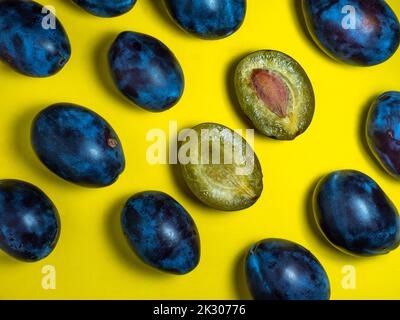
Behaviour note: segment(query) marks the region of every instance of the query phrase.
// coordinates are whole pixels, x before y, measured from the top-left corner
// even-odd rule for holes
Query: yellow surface
[[[0,174],[2,178],[16,178],[30,181],[45,191],[54,202],[59,210],[62,222],[61,236],[54,252],[41,262],[26,264],[0,253],[0,298],[41,298],[182,299],[235,299],[248,297],[244,288],[241,261],[244,252],[253,242],[270,237],[286,238],[300,243],[310,249],[319,259],[327,270],[331,282],[333,299],[400,298],[400,249],[387,255],[374,258],[353,258],[339,252],[326,243],[316,231],[311,219],[310,196],[317,179],[333,170],[351,168],[365,172],[377,181],[400,209],[400,183],[392,179],[379,167],[366,148],[363,131],[365,116],[371,99],[387,90],[400,90],[400,52],[383,65],[370,68],[358,68],[336,63],[324,55],[309,39],[301,23],[295,5],[298,0],[249,0],[245,23],[237,33],[227,39],[218,41],[204,41],[186,34],[173,24],[157,0],[140,0],[130,13],[115,19],[101,19],[88,14],[68,0],[50,0],[43,4],[55,5],[58,15],[69,35],[73,50],[72,59],[58,75],[45,79],[34,79],[18,74],[0,62],[1,115],[0,120]],[[289,54],[301,63],[313,83],[317,101],[315,117],[308,131],[293,142],[277,142],[260,135],[256,136],[255,149],[263,167],[265,188],[261,198],[252,208],[241,212],[225,213],[207,208],[191,196],[179,183],[172,167],[167,165],[150,166],[146,160],[146,150],[150,144],[145,138],[148,131],[153,128],[168,130],[168,121],[176,120],[180,129],[207,121],[219,122],[232,128],[246,128],[247,124],[239,112],[232,87],[234,67],[240,57],[258,49],[276,49]],[[96,111],[111,123],[122,141],[127,161],[126,171],[113,186],[102,189],[88,189],[70,184],[49,172],[35,157],[29,142],[30,123],[36,113],[50,104],[63,101],[81,104]],[[125,200],[134,193],[150,189],[161,190],[170,194],[186,207],[196,221],[201,236],[202,256],[198,268],[188,275],[179,277],[158,272],[141,263],[130,250],[120,230],[119,215]],[[132,105],[117,92],[111,81],[106,62],[106,54],[111,43],[118,33],[125,30],[139,31],[152,35],[166,43],[177,56],[184,70],[186,81],[184,96],[177,106],[165,113],[152,114]],[[44,265],[54,265],[57,273],[56,290],[44,290],[41,285],[42,275],[41,270]],[[342,269],[346,264],[355,266],[357,273],[356,290],[342,289]],[[389,0],[390,4],[400,17],[399,0]]]

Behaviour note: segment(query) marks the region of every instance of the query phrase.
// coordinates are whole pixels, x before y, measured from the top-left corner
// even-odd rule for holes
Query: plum
[[[351,65],[370,66],[379,64],[389,59],[396,51],[399,46],[400,38],[400,27],[399,22],[394,12],[384,0],[302,0],[303,10],[306,22],[309,30],[316,43],[330,56],[335,59]]]
[[[97,16],[102,17],[113,17],[121,15],[126,13],[131,10],[134,6],[137,0],[72,0],[77,4],[83,8],[90,13]]]
[[[322,179],[316,187],[313,199],[314,214],[319,228],[330,243],[343,252],[358,256],[369,256],[385,254],[398,247],[400,243],[400,219],[396,207],[373,179],[361,172],[353,170],[342,170],[331,173]]]
[[[257,243],[251,247],[247,254],[245,262],[245,271],[248,287],[254,299],[259,300],[329,300],[330,296],[330,286],[328,277],[323,267],[314,255],[309,251],[300,245],[290,241],[281,239],[267,239]]]
[[[46,17],[53,14],[45,10],[43,6],[33,1],[15,0],[7,0],[5,1],[0,1],[0,59],[6,62],[17,71],[25,75],[36,77],[47,77],[55,74],[62,69],[69,59],[71,54],[71,49],[68,37],[61,23],[53,16],[55,22],[54,26],[46,24]]]
[[[194,269],[198,264],[200,260],[200,240],[196,225],[189,213],[179,203],[166,193],[155,191],[147,191],[135,195],[128,200],[123,209],[121,217],[121,223],[123,231],[129,243],[133,249],[142,260],[149,265],[162,271],[180,275],[186,274]]]
[[[182,96],[184,88],[184,79],[183,72],[179,63],[174,55],[162,42],[148,35],[134,32],[122,32],[117,38],[110,49],[109,54],[109,61],[113,78],[118,88],[126,97],[137,105],[149,111],[158,112],[164,111],[174,106]]]
[[[59,237],[60,229],[60,220],[57,209],[49,198],[37,187],[27,182],[16,180],[0,180],[0,248],[10,255],[20,260],[27,262],[32,262],[40,260],[46,257],[52,252],[56,245]]]
[[[292,58],[281,52],[269,50],[261,50],[253,53],[244,58],[237,66],[234,79],[236,92],[240,105],[243,111],[257,129],[266,136],[280,140],[292,140],[305,131],[311,123],[314,114],[315,104],[315,99],[312,85],[306,73],[300,65]]]
[[[175,22],[184,30],[201,38],[208,39],[217,39],[229,36],[239,29],[244,20],[246,12],[246,0],[198,0],[194,1],[190,0],[165,0],[164,2],[169,13]]]
[[[120,140],[111,126],[95,112],[80,106],[68,103],[59,103],[42,110],[33,121],[31,132],[31,141],[33,149],[44,165],[54,173],[64,179],[80,185],[92,187],[103,187],[114,183],[125,168],[125,159]]]
[[[198,199],[208,206],[219,210],[228,211],[242,210],[251,206],[260,198],[263,188],[263,176],[259,161],[253,150],[243,137],[231,129],[217,123],[203,123],[192,128],[190,138],[181,143],[179,150],[180,165],[183,178],[189,188]],[[181,158],[183,154],[187,155],[186,159]]]
[[[400,92],[386,92],[378,97],[373,103],[369,112],[366,126],[367,140],[371,150],[383,167],[393,176],[398,179],[400,179]]]

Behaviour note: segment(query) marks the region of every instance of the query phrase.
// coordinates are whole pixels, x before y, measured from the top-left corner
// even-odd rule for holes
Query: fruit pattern
[[[31,135],[32,147],[43,164],[59,177],[82,186],[101,187],[114,183],[125,168],[125,158],[120,140],[110,125],[96,113],[83,107],[67,103],[59,103],[42,110],[33,121]],[[313,202],[316,223],[327,240],[338,249],[353,255],[369,256],[387,253],[400,245],[400,219],[396,208],[375,181],[359,171],[343,170],[329,174],[321,180],[315,190]],[[315,107],[314,91],[306,72],[294,59],[281,52],[261,50],[246,57],[238,64],[234,80],[237,97],[242,109],[256,129],[268,137],[280,140],[292,140],[305,131],[312,121]],[[400,24],[392,10],[384,0],[302,0],[302,8],[311,35],[324,52],[335,59],[352,65],[371,66],[384,62],[394,54],[400,43]],[[121,212],[121,227],[131,247],[146,264],[163,271],[183,275],[193,270],[200,262],[200,236],[191,215],[175,200],[165,193],[157,191],[147,191],[131,196]],[[109,51],[110,71],[118,89],[136,105],[149,111],[160,112],[173,107],[182,96],[185,87],[183,71],[177,59],[167,46],[149,35],[125,31],[116,38]],[[330,298],[330,286],[327,274],[317,258],[301,245],[282,239],[265,239],[252,246],[246,254],[245,269],[248,287],[254,299],[281,300],[325,300]],[[33,1],[0,1],[0,58],[20,73],[34,77],[48,77],[60,71],[70,58],[71,48],[67,34],[57,19],[58,28],[42,28],[43,6]],[[51,253],[57,242],[60,231],[60,217],[52,202],[41,190],[26,182],[14,180],[1,180],[0,185],[0,248],[15,258],[25,261],[38,261]],[[226,211],[241,210],[255,204],[263,189],[261,165],[255,155],[252,174],[246,176],[237,174],[238,164],[180,164],[183,178],[195,197],[210,207]],[[245,18],[246,0],[164,0],[165,6],[171,17],[182,29],[202,39],[219,39],[229,36],[239,29]],[[387,92],[376,99],[371,108],[366,125],[366,132],[370,148],[385,169],[395,177],[400,177],[400,92]],[[126,13],[134,7],[136,0],[72,0],[90,13],[102,17],[113,17]],[[193,128],[199,135],[203,128],[235,135],[231,129],[217,123],[205,123]],[[342,7],[353,8],[358,14],[354,24],[343,25]],[[209,144],[217,141],[223,150],[227,142],[209,135]],[[241,136],[235,143],[243,149],[249,146]]]

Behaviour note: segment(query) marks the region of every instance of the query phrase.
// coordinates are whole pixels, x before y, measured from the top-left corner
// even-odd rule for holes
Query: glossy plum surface
[[[249,289],[254,299],[259,300],[328,300],[330,297],[330,286],[328,277],[324,269],[318,260],[305,248],[293,242],[280,239],[268,239],[259,242],[252,246],[247,254],[245,264],[245,272]]]
[[[33,121],[31,132],[31,139],[32,147],[43,164],[60,177],[71,182],[86,186],[97,187],[107,186],[115,182],[124,169],[125,165],[125,159],[121,144],[117,135],[111,126],[102,118],[94,112],[83,107],[67,103],[59,103],[42,110]]]
[[[194,1],[190,0],[165,0],[166,7],[170,14],[177,24],[185,30],[201,38],[210,39],[215,39],[227,37],[240,28],[244,20],[246,11],[246,0],[198,0]]]
[[[369,146],[374,154],[385,169],[396,178],[400,179],[400,92],[386,92],[377,98],[372,105],[368,116],[367,125],[367,138]]]
[[[183,72],[174,54],[160,41],[150,36],[144,34],[133,32],[123,32],[117,38],[113,44],[109,52],[109,61],[113,77],[116,84],[120,91],[129,99],[139,106],[147,110],[155,112],[165,111],[175,105],[182,96],[184,88],[184,79]]]
[[[131,10],[135,4],[137,0],[72,0],[76,3],[90,13],[97,16],[102,17],[113,17],[121,15]]]
[[[60,231],[60,220],[57,210],[51,200],[38,188],[26,182],[15,180],[0,180],[0,248],[10,255],[18,259],[29,262],[37,261],[43,259],[51,253],[56,245]]]
[[[385,254],[398,247],[400,242],[400,222],[397,210],[393,204],[376,182],[366,175],[360,172],[352,170],[343,170],[331,173],[321,180],[315,191],[314,198],[314,212],[318,226],[328,240],[337,248],[348,253],[361,256],[368,256]]]
[[[399,22],[395,14],[386,2],[382,0],[303,0],[303,9],[309,30],[315,40],[325,52],[336,59],[349,64],[364,66],[369,66],[378,64],[384,62],[392,56],[398,48],[400,39],[400,29]]]
[[[50,27],[46,22],[50,23],[49,12],[46,10],[42,13],[43,6],[33,1],[16,0],[12,1],[7,0],[0,2],[0,59],[4,61],[20,73],[34,77],[45,77],[53,75],[62,69],[69,59],[71,54],[71,49],[68,37],[60,22],[56,19],[54,28]]]
[[[190,272],[198,265],[200,258],[200,241],[198,232],[195,223],[189,214],[180,204],[167,194],[156,191],[148,191],[134,195],[128,200],[122,212],[121,221],[123,231],[130,245],[141,259],[146,263],[153,267],[163,271],[181,275]]]

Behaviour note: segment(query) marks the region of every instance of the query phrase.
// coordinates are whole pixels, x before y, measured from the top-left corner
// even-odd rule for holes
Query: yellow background
[[[53,299],[57,298],[158,299],[235,299],[248,297],[243,280],[242,259],[246,249],[254,242],[269,237],[287,238],[305,246],[315,254],[324,266],[330,278],[333,299],[400,298],[400,249],[385,256],[370,258],[354,258],[341,253],[326,243],[317,232],[311,216],[310,197],[316,182],[323,175],[337,169],[353,168],[365,172],[377,181],[400,209],[400,183],[387,175],[377,164],[366,147],[364,136],[365,115],[372,99],[384,91],[400,89],[400,52],[384,64],[369,68],[352,67],[335,62],[326,56],[310,41],[299,16],[298,0],[249,0],[245,23],[239,31],[227,39],[216,41],[204,41],[184,33],[170,19],[158,0],[139,0],[132,11],[121,17],[110,19],[97,18],[85,12],[68,0],[50,0],[43,4],[53,5],[70,38],[73,52],[71,60],[58,75],[45,79],[35,79],[20,75],[0,62],[0,142],[2,153],[0,157],[0,177],[27,180],[44,190],[59,209],[62,223],[62,231],[57,247],[49,257],[36,263],[22,263],[0,252],[0,298]],[[254,147],[263,167],[265,189],[261,198],[252,208],[241,212],[225,213],[207,208],[191,196],[182,185],[174,168],[167,165],[150,166],[146,160],[146,150],[150,144],[146,139],[146,133],[155,127],[168,131],[168,121],[176,120],[180,129],[208,121],[218,122],[235,129],[249,127],[238,109],[232,87],[234,66],[241,57],[258,49],[273,49],[282,51],[297,59],[307,72],[314,86],[317,101],[315,117],[309,129],[293,142],[278,142],[257,134]],[[55,102],[72,102],[91,108],[110,121],[122,141],[127,161],[126,170],[115,184],[103,189],[87,189],[66,182],[51,173],[37,160],[30,146],[29,133],[31,121],[38,111]],[[167,275],[154,270],[140,262],[129,248],[120,230],[119,215],[124,202],[134,193],[149,189],[166,191],[184,205],[196,221],[201,237],[202,255],[199,267],[186,276]],[[106,56],[109,46],[118,33],[126,30],[147,33],[163,41],[177,56],[185,72],[186,86],[183,98],[172,110],[159,114],[149,113],[131,104],[115,89],[108,71]],[[55,266],[57,274],[56,290],[43,290],[41,268],[47,264]],[[355,290],[344,290],[341,285],[344,265],[355,265],[357,273],[357,286]],[[400,17],[400,9],[398,0],[387,1]]]

